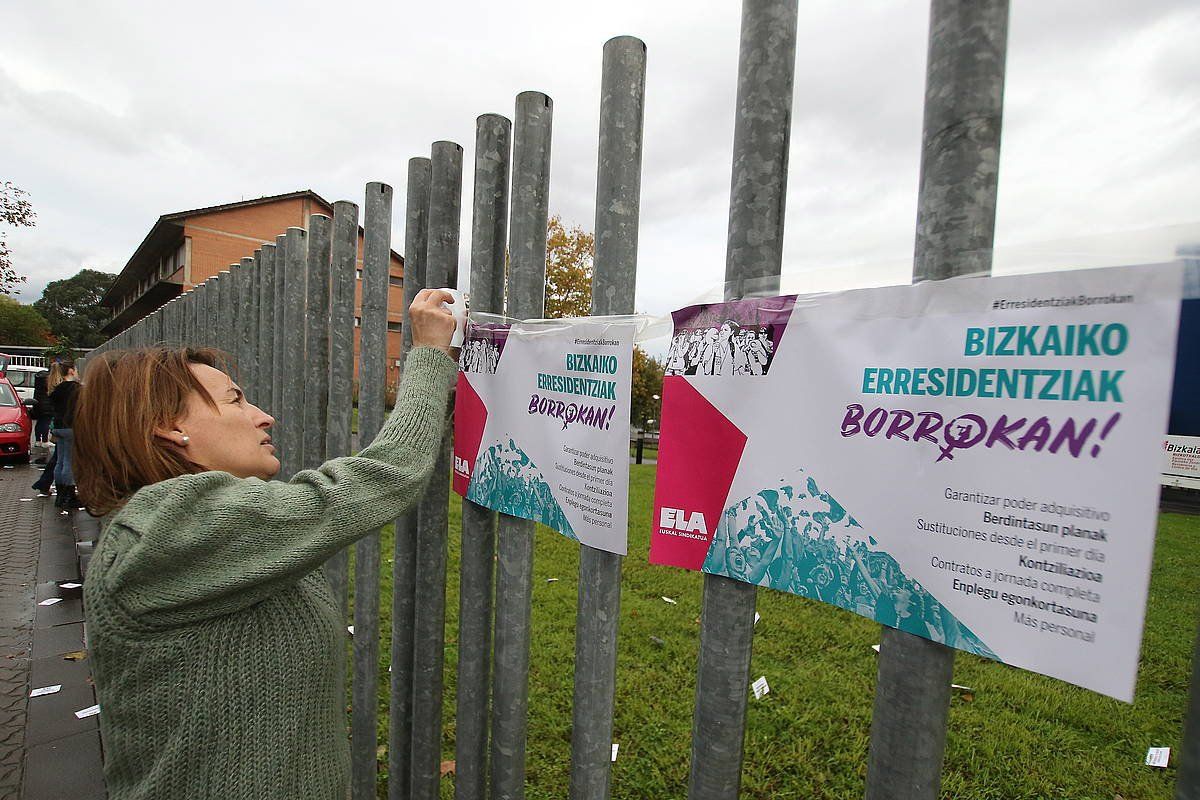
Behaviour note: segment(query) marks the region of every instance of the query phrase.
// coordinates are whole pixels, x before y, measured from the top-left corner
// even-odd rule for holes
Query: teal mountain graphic
[[[763,490],[725,509],[702,567],[702,571],[788,592],[835,605],[879,622],[966,651],[997,660],[998,656],[918,582],[906,576],[892,556],[878,548],[874,538],[864,535],[858,522],[830,495],[822,491],[811,477],[799,476],[793,484]]]
[[[506,443],[495,443],[477,457],[466,497],[473,502],[503,513],[539,522],[574,540],[578,539],[568,519],[552,493],[542,474],[526,453],[510,438]]]

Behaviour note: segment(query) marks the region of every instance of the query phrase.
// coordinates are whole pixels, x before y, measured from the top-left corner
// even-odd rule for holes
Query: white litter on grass
[[[673,605],[677,605],[677,601],[669,597],[661,596],[661,599],[667,603]]]
[[[613,743],[611,750],[611,761],[614,762],[617,760],[619,745],[618,743]]]
[[[547,584],[557,582],[559,581],[559,579],[555,577],[556,578],[549,578],[545,581]]]
[[[348,633],[352,636],[353,636],[354,632],[354,627],[352,624],[351,626],[347,626]]]
[[[761,676],[753,682],[752,687],[755,699],[760,699],[769,693],[770,689],[765,676]]]
[[[881,645],[877,644],[871,646],[873,651],[877,653],[880,653],[881,649]]]
[[[57,685],[52,685],[33,689],[30,693],[29,697],[31,698],[53,694],[57,693],[61,690],[62,686],[61,684]]]
[[[100,713],[100,705],[96,704],[74,712],[77,719],[82,719],[97,715]]]
[[[1160,768],[1167,768],[1170,755],[1170,747],[1150,747],[1147,753],[1145,765]]]
[[[67,589],[74,589],[81,588],[82,584],[75,582],[68,582],[59,584],[60,588]]]
[[[761,618],[761,616],[756,610],[754,618],[754,625],[757,625]]]
[[[41,606],[50,606],[58,603],[62,601],[62,598],[58,597],[51,597],[39,602],[38,605]]]

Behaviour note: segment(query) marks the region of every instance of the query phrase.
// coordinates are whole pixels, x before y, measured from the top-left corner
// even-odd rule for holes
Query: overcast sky
[[[41,0],[6,8],[0,67],[0,175],[27,190],[38,214],[37,228],[9,232],[15,268],[30,279],[20,298],[33,302],[46,283],[86,267],[118,272],[160,214],[307,188],[327,198],[361,201],[365,182],[380,179],[396,187],[394,246],[402,252],[405,164],[442,138],[464,145],[464,209],[469,209],[475,118],[486,111],[510,115],[518,91],[543,90],[555,100],[550,209],[568,221],[592,229],[602,45],[611,35],[636,34],[649,46],[638,310],[659,314],[686,304],[723,280],[729,191],[740,3],[632,0],[585,4],[556,2],[209,2],[201,6],[127,0]],[[996,239],[1003,269],[1027,268],[1032,258],[1065,266],[1098,243],[1132,261],[1168,256],[1175,244],[1196,234],[1200,211],[1200,4],[1188,0],[1012,0]],[[788,289],[828,289],[908,280],[913,247],[929,2],[901,0],[807,0],[801,3],[784,260]],[[464,219],[462,253],[469,253],[469,221]]]

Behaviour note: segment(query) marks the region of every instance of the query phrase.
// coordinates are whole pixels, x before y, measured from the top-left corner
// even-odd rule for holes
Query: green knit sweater
[[[224,471],[185,475],[142,488],[109,520],[88,571],[84,591],[93,673],[98,695],[107,787],[111,800],[182,799],[346,798],[349,767],[341,664],[348,631],[319,567],[336,552],[411,508],[431,473],[442,434],[455,363],[438,349],[418,347],[409,355],[396,409],[375,440],[357,456],[330,460],[317,469],[300,472],[288,483],[236,478]]]

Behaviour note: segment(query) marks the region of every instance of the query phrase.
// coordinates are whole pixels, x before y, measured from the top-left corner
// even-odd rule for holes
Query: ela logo
[[[660,513],[660,528],[688,532],[699,532],[707,536],[708,532],[703,514],[698,511],[692,512],[663,506]]]
[[[454,471],[465,476],[469,476],[470,474],[468,463],[466,459],[456,456],[454,458]]]

